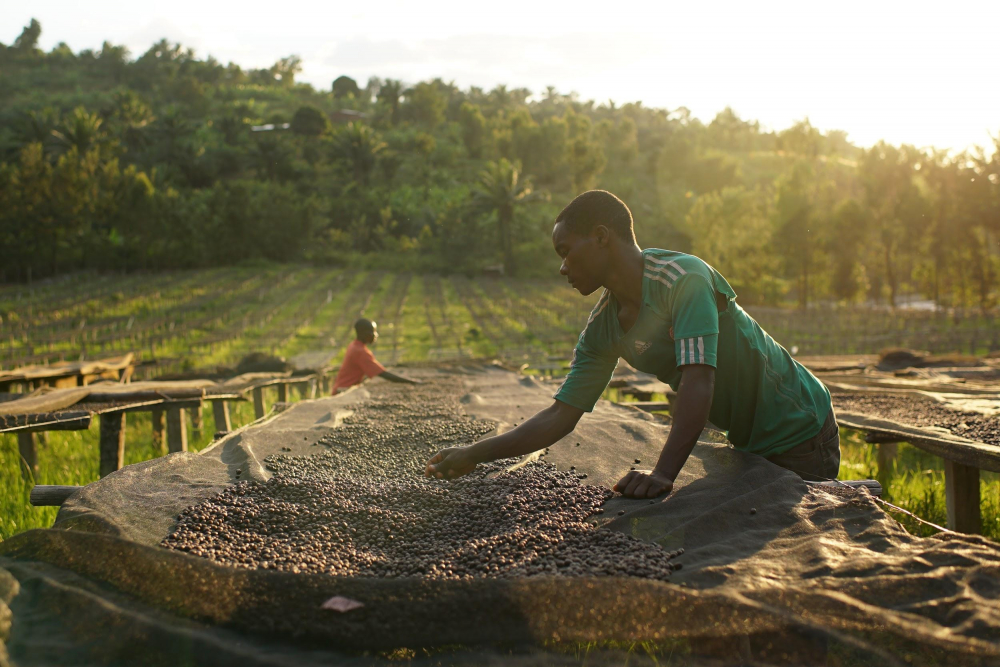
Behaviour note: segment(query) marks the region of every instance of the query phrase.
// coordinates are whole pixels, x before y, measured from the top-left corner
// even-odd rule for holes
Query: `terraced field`
[[[389,363],[468,357],[500,356],[526,360],[568,352],[589,310],[591,299],[579,296],[560,283],[447,277],[304,267],[238,268],[136,276],[79,275],[33,286],[7,286],[0,289],[0,368],[68,359],[91,358],[132,351],[143,365],[139,373],[144,378],[191,369],[233,364],[248,352],[259,351],[288,356],[309,350],[342,349],[353,335],[352,322],[361,315],[378,321],[382,333],[378,354]]]

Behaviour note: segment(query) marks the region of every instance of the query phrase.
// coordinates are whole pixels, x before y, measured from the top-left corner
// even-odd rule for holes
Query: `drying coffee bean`
[[[756,514],[757,511],[756,508],[751,508],[750,510],[750,514],[752,515]]]
[[[538,576],[638,576],[666,580],[671,574],[670,554],[657,546],[614,531],[600,529],[586,519],[605,513],[601,504],[614,495],[607,487],[581,485],[587,474],[559,470],[545,461],[534,461],[508,473],[512,460],[480,465],[470,475],[451,481],[427,479],[422,474],[430,451],[470,444],[495,428],[496,424],[463,416],[458,399],[462,390],[454,381],[431,380],[419,386],[372,385],[371,399],[318,442],[329,449],[309,456],[273,455],[263,461],[273,475],[266,481],[240,481],[200,504],[184,510],[163,546],[237,567],[364,577],[421,577],[435,579],[500,578]]]

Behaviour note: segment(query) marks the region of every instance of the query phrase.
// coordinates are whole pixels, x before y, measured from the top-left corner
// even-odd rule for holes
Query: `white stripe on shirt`
[[[663,260],[657,259],[653,257],[646,257],[646,260],[660,265],[669,265],[673,267],[680,275],[685,275],[686,271],[679,265],[675,261],[671,260]]]
[[[692,364],[706,364],[704,336],[679,339],[680,349],[677,366]]]
[[[669,287],[673,287],[673,284],[665,279],[661,276],[654,274],[646,272],[644,273],[644,277],[660,282],[665,285]]]
[[[669,277],[671,281],[675,281],[680,277],[665,267],[658,267],[647,264],[645,267],[645,270],[651,272],[656,272],[665,274]]]

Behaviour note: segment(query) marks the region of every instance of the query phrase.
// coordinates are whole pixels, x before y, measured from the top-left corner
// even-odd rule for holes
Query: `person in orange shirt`
[[[373,321],[361,318],[355,322],[356,339],[348,345],[342,364],[335,379],[332,394],[361,383],[366,378],[381,377],[389,381],[413,384],[418,384],[417,381],[397,375],[389,371],[377,361],[373,353],[367,346],[374,343],[378,339],[377,324]]]

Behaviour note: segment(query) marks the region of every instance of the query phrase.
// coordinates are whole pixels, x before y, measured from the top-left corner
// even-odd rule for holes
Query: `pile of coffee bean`
[[[367,577],[410,577],[444,578],[619,575],[666,579],[675,568],[670,559],[678,554],[614,531],[598,529],[588,518],[601,512],[600,505],[614,494],[604,487],[582,485],[576,471],[561,471],[545,461],[534,461],[509,472],[512,460],[481,465],[470,475],[450,481],[423,478],[425,460],[442,447],[467,444],[496,427],[491,423],[472,420],[461,414],[455,388],[442,380],[413,388],[373,385],[374,398],[322,441],[330,450],[309,457],[273,456],[265,461],[274,474],[267,482],[238,482],[213,498],[183,512],[174,531],[162,542],[163,546],[240,567]]]
[[[917,395],[907,396],[892,394],[888,395],[866,394],[838,394],[833,395],[834,408],[868,415],[918,427],[932,426],[945,429],[956,435],[972,440],[989,444],[1000,445],[1000,418],[970,411],[961,411],[949,408],[939,402],[927,397]]]

